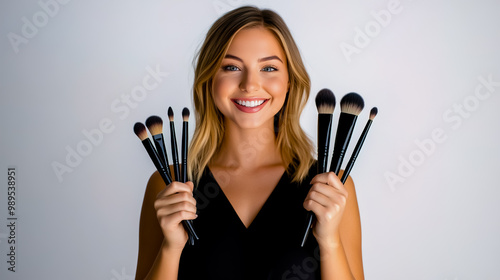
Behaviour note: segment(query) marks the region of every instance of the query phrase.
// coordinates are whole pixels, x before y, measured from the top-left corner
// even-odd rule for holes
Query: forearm
[[[341,242],[337,244],[326,246],[320,246],[321,273],[321,279],[326,280],[338,280],[355,279],[353,275],[349,266],[345,252]]]
[[[178,277],[178,272],[180,257],[182,251],[170,250],[163,244],[159,251],[156,259],[152,266],[150,271],[144,280],[155,280],[159,279],[172,280],[176,280]]]

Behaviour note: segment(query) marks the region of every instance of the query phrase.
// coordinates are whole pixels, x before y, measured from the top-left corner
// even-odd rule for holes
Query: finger
[[[304,202],[304,207],[305,209],[313,212],[316,216],[318,220],[323,221],[333,220],[336,217],[341,214],[343,207],[338,203],[333,203],[326,206],[322,205],[319,203],[313,200],[309,200]]]
[[[317,216],[321,215],[325,210],[327,208],[316,201],[312,200],[309,199],[309,200],[304,201],[303,206],[306,210],[311,211]]]
[[[161,228],[165,229],[170,230],[174,229],[180,226],[182,226],[181,223],[184,220],[194,220],[197,216],[197,215],[191,212],[185,211],[180,211],[178,212],[172,213],[168,215],[158,217],[159,223],[161,227]]]
[[[323,206],[327,206],[331,201],[330,197],[326,195],[325,194],[315,190],[311,190],[306,197],[305,201],[310,200],[312,200],[318,203]],[[330,189],[332,188],[326,187]]]
[[[188,192],[181,192],[173,194],[172,194],[168,196],[158,197],[154,203],[155,210],[165,206],[181,202],[188,202],[192,204],[192,205],[196,207],[197,202],[196,201],[192,194]]]
[[[327,172],[329,173],[324,173],[316,175],[311,181],[310,184],[314,185],[317,184],[327,185],[336,189],[342,192],[343,193],[347,193],[344,186],[341,182],[340,180],[334,172]]]
[[[308,195],[314,192],[320,193],[321,194],[325,196],[329,199],[334,199],[339,196],[345,197],[342,200],[346,199],[348,195],[347,191],[343,186],[339,189],[336,188],[322,183],[315,183],[311,188],[308,194]]]
[[[194,190],[194,183],[192,181],[188,181],[184,184],[188,185],[188,187],[190,187],[192,193]]]
[[[196,208],[192,203],[184,201],[182,201],[177,203],[165,205],[157,209],[157,216],[166,216],[179,212],[190,212],[196,214]]]
[[[191,182],[191,186],[185,183],[175,181],[170,184],[164,189],[159,193],[158,193],[157,197],[166,196],[179,192],[185,192],[192,193],[192,184]]]

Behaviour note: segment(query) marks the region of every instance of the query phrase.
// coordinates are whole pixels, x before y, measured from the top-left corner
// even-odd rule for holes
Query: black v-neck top
[[[306,279],[320,279],[319,246],[311,232],[305,247],[301,248],[300,244],[305,230],[307,212],[302,206],[310,187],[309,183],[314,173],[310,172],[309,176],[303,180],[302,184],[292,183],[289,175],[285,172],[257,215],[247,229],[242,222],[210,171],[207,166],[194,194],[197,201],[198,218],[193,221],[193,225],[200,239],[196,241],[194,246],[186,245],[181,256],[178,279],[213,279],[220,280],[229,279],[233,280],[244,279],[258,280],[263,279],[287,279],[291,280]],[[316,171],[314,166],[310,171]]]

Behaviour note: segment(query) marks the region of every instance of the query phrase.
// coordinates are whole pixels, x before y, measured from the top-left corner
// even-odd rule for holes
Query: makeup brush
[[[338,175],[339,171],[353,131],[357,118],[357,117],[364,107],[364,102],[362,97],[356,93],[352,92],[347,94],[342,98],[340,103],[341,109],[341,113],[339,119],[339,123],[337,129],[333,153],[330,169],[330,171],[334,172]]]
[[[332,123],[332,118],[335,107],[336,100],[334,95],[332,91],[328,89],[322,89],[317,95],[315,100],[318,112],[317,142],[318,144],[317,148],[318,150],[318,159],[317,172],[318,174],[326,172],[331,133]]]
[[[152,143],[149,138],[144,124],[137,122],[134,126],[134,132],[139,138],[142,142],[144,146],[155,166],[166,185],[172,183],[172,180],[168,174],[160,159],[157,152],[154,148]],[[189,234],[189,240],[191,245],[194,245],[194,239],[199,239],[195,232],[190,220],[183,220],[182,222],[184,226],[187,230]]]
[[[134,126],[134,132],[139,138],[142,142],[145,148],[154,164],[160,175],[164,181],[168,186],[172,181],[171,177],[168,174],[165,167],[162,163],[160,158],[158,154],[154,148],[152,143],[149,138],[144,124],[137,122]]]
[[[354,149],[350,159],[347,165],[341,178],[341,182],[344,184],[347,179],[352,168],[353,167],[359,153],[366,137],[373,121],[379,110],[375,107],[373,107],[370,112],[369,120],[368,120],[358,141]]]
[[[182,138],[181,149],[181,165],[182,167],[181,172],[181,176],[180,181],[184,183],[187,182],[187,166],[188,144],[188,128],[189,110],[185,107],[182,112],[183,122]],[[194,231],[193,229],[193,234],[190,235],[190,241],[193,245],[194,243],[194,238],[198,239],[198,237]]]
[[[184,108],[182,112],[183,122],[182,137],[181,150],[181,154],[182,178],[182,182],[187,182],[187,169],[188,147],[188,123],[190,112],[188,108]]]
[[[158,116],[151,116],[147,118],[145,123],[151,134],[159,156],[170,178],[171,176],[168,159],[167,152],[165,145],[164,138],[162,130],[163,130],[163,123],[162,119]]]
[[[176,138],[174,120],[174,115],[173,111],[171,107],[169,107],[168,110],[168,115],[170,123],[171,148],[172,153],[172,157],[174,172],[175,179],[176,181],[180,181],[179,161],[178,156],[178,151]]]
[[[318,154],[317,169],[317,174],[326,172],[330,141],[332,124],[332,118],[335,107],[335,97],[332,91],[328,89],[323,89],[318,92],[315,100],[318,112],[317,143]],[[307,217],[307,224],[301,245],[303,247],[310,232],[312,223],[314,218],[314,213],[309,210]]]

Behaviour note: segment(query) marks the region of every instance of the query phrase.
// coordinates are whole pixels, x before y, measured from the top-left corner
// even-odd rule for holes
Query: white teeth
[[[251,108],[259,106],[264,103],[265,100],[260,100],[256,101],[252,100],[253,101],[248,101],[236,100],[236,104],[237,102],[239,105]]]

